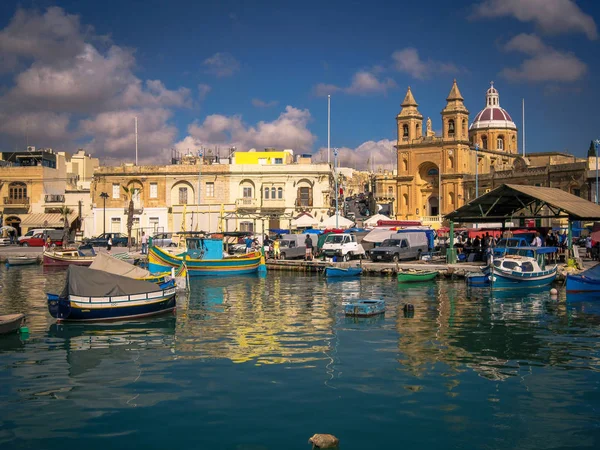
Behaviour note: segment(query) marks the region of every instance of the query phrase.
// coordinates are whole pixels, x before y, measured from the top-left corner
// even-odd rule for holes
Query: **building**
[[[94,168],[98,166],[98,160],[80,150],[75,159],[78,163],[73,165],[71,156],[63,152],[56,153],[50,149],[37,150],[30,146],[27,151],[5,152],[0,153],[2,164],[0,168],[0,197],[2,201],[2,224],[15,227],[19,235],[25,233],[28,229],[45,227],[58,228],[65,226],[60,208],[67,207],[72,211],[68,218],[72,231],[82,230],[90,214],[89,177]]]

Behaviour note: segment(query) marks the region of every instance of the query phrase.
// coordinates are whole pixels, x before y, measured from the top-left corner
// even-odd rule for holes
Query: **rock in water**
[[[322,449],[333,448],[337,448],[339,443],[339,439],[334,436],[330,434],[315,434],[309,439],[309,443],[313,444],[313,449],[317,448]]]

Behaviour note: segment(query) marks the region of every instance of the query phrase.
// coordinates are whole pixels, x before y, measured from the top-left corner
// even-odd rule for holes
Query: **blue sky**
[[[598,71],[598,22],[600,6],[593,0],[482,0],[411,2],[255,2],[125,1],[82,2],[78,1],[3,1],[0,6],[0,145],[5,151],[31,145],[73,151],[81,145],[110,164],[134,158],[133,117],[138,117],[141,162],[167,161],[172,147],[183,151],[201,146],[225,149],[233,145],[242,150],[269,146],[294,149],[298,153],[315,153],[320,159],[327,144],[327,92],[332,95],[331,140],[345,164],[363,169],[370,160],[377,167],[390,167],[396,132],[395,118],[409,84],[424,116],[432,118],[434,130],[441,128],[440,113],[455,77],[473,119],[482,108],[490,79],[500,91],[500,102],[521,129],[521,99],[525,97],[527,151],[567,151],[583,157],[591,139],[600,138]]]

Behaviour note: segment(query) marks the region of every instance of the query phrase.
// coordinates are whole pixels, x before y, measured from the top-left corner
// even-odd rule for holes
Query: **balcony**
[[[236,200],[236,208],[239,209],[255,209],[259,206],[259,202],[257,199],[253,198],[239,198],[237,199]]]
[[[64,203],[65,201],[65,196],[60,194],[59,195],[53,194],[46,194],[45,197],[45,203]]]
[[[28,197],[20,198],[16,198],[4,197],[4,204],[7,205],[27,205],[27,207],[30,203],[30,198]]]
[[[437,223],[441,223],[441,219],[440,216],[436,216],[423,216],[422,215],[421,220],[423,224],[424,225],[432,224]]]
[[[262,208],[265,209],[284,209],[286,205],[286,203],[284,199],[263,199],[262,204]]]

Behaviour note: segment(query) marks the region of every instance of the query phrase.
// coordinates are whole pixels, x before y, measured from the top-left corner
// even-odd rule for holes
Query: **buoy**
[[[315,434],[309,439],[309,443],[311,443],[313,449],[317,448],[322,449],[333,448],[337,448],[339,443],[339,439],[334,436],[330,434]]]
[[[22,334],[28,334],[29,332],[29,328],[26,326],[22,326],[21,328],[20,326],[19,332]]]
[[[550,291],[550,295],[553,296],[557,296],[558,294],[558,290],[556,288],[552,288]]]
[[[403,307],[404,311],[414,311],[414,305],[413,305],[409,303],[405,303]]]

